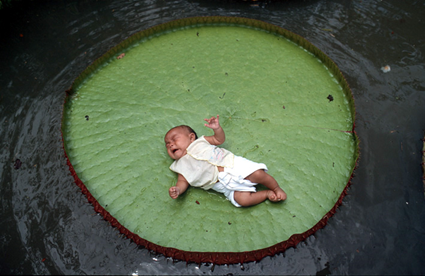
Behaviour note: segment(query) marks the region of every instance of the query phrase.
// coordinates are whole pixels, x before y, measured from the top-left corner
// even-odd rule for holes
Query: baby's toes
[[[276,201],[278,200],[276,194],[272,191],[271,190],[268,194],[268,199],[271,201]]]

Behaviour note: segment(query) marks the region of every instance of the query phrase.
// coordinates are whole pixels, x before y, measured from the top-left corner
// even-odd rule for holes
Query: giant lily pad
[[[115,47],[86,69],[75,81],[66,96],[62,126],[64,146],[75,181],[102,215],[135,242],[170,257],[194,262],[234,263],[257,260],[295,245],[318,229],[324,226],[344,196],[358,157],[358,140],[354,131],[354,104],[350,89],[336,65],[317,48],[302,38],[286,30],[257,20],[223,17],[199,17],[174,21],[151,28],[134,35]],[[176,201],[168,196],[168,188],[176,183],[176,175],[168,169],[172,161],[166,153],[163,137],[171,127],[182,124],[191,125],[199,135],[210,135],[211,131],[203,126],[203,119],[218,114],[228,139],[223,146],[236,154],[268,165],[270,172],[289,196],[284,203],[265,202],[249,208],[236,208],[220,194],[195,188],[191,188]]]

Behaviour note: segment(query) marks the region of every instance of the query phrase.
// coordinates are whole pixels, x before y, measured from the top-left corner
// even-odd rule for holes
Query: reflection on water
[[[333,274],[421,274],[425,272],[422,260],[425,252],[424,239],[425,214],[420,165],[425,113],[424,32],[423,16],[425,9],[424,3],[409,1],[265,1],[258,3],[240,1],[163,1],[159,0],[123,1],[64,1],[33,3],[17,1],[11,8],[2,10],[0,16],[2,27],[0,45],[1,66],[0,77],[0,99],[1,219],[3,227],[0,231],[1,244],[0,267],[2,273],[24,274],[213,274],[314,274],[319,271],[329,271]],[[135,32],[177,18],[208,15],[223,15],[255,18],[283,27],[306,38],[329,56],[341,69],[353,91],[357,108],[356,128],[361,140],[361,158],[352,187],[342,206],[326,227],[297,247],[257,263],[223,266],[177,262],[141,248],[122,236],[96,213],[74,183],[66,165],[61,142],[60,123],[64,92],[86,67],[109,49]],[[380,68],[387,65],[392,69],[385,74]],[[15,170],[17,158],[23,163]]]

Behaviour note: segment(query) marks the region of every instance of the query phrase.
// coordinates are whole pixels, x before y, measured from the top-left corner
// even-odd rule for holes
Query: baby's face
[[[186,150],[189,145],[195,140],[195,134],[191,133],[186,129],[180,127],[176,127],[178,128],[171,129],[166,135],[164,139],[168,154],[172,159],[177,160],[184,156],[187,152]]]

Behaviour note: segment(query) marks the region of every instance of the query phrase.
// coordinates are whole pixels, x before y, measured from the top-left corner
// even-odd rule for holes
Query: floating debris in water
[[[389,72],[391,69],[389,65],[385,65],[387,66],[381,67],[381,70],[385,73]]]
[[[329,94],[327,98],[329,101],[330,102],[334,100],[333,96]]]
[[[125,55],[125,53],[120,54],[118,57],[117,55],[117,59],[122,59]]]
[[[89,119],[89,116],[87,115],[86,114],[85,118],[88,122]]]
[[[19,160],[21,159],[16,159],[14,165],[14,169],[16,170],[20,168],[22,164],[23,163]]]

